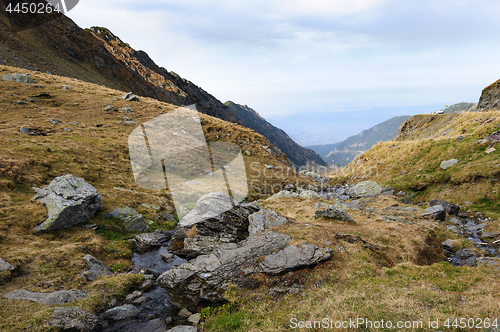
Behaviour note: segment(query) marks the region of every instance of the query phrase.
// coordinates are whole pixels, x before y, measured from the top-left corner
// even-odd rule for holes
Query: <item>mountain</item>
[[[84,30],[63,14],[54,13],[58,18],[33,28],[13,33],[9,20],[5,15],[0,15],[0,65],[6,65],[69,77],[124,91],[131,91],[138,95],[152,98],[179,106],[184,105],[195,104],[199,112],[248,127],[259,133],[266,133],[272,145],[287,147],[282,150],[291,155],[291,160],[299,166],[306,165],[308,160],[315,163],[322,163],[321,158],[313,152],[309,152],[294,142],[281,130],[276,128],[260,117],[257,121],[253,112],[242,110],[238,114],[201,88],[172,71],[159,66],[143,51],[135,50],[106,28],[94,27]],[[0,2],[0,11],[5,14],[5,5]],[[40,0],[31,2],[45,3]]]
[[[240,105],[228,100],[224,105],[225,105],[235,112],[241,122],[244,126],[252,129],[261,134],[265,137],[286,154],[291,161],[298,165],[306,165],[309,160],[309,162],[325,166],[326,164],[318,154],[312,150],[302,147],[294,141],[282,130],[269,123],[257,113],[257,112],[246,105]]]
[[[392,140],[398,132],[398,129],[401,124],[411,116],[398,116],[383,122],[369,129],[362,131],[360,134],[352,136],[341,142],[333,144],[325,145],[309,146],[308,148],[312,149],[322,157],[328,164],[335,164],[339,166],[345,166],[354,159],[354,157],[361,153],[370,149],[371,147],[379,142]]]
[[[439,111],[443,111],[445,113],[455,113],[465,111],[473,111],[477,108],[477,104],[468,102],[461,102],[447,107]]]

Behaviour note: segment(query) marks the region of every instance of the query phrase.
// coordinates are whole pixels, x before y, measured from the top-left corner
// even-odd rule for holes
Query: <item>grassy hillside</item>
[[[100,312],[107,301],[116,296],[121,296],[140,281],[138,276],[120,274],[131,264],[132,248],[128,240],[135,235],[122,229],[120,221],[104,218],[105,214],[118,207],[130,206],[144,215],[152,229],[172,229],[176,223],[155,220],[155,215],[173,205],[169,192],[139,188],[134,181],[128,153],[128,136],[138,125],[173,109],[177,106],[144,97],[138,102],[121,100],[124,92],[68,78],[4,66],[0,66],[0,77],[9,73],[29,73],[38,85],[13,82],[0,80],[0,229],[0,257],[18,267],[16,275],[6,271],[0,275],[0,294],[17,289],[46,292],[64,289],[100,290],[79,305],[93,312]],[[282,155],[272,155],[261,147],[271,145],[264,137],[249,129],[203,114],[199,114],[207,141],[226,141],[238,144],[245,153],[244,158],[249,186],[249,198],[259,198],[274,185],[278,191],[282,184],[298,181],[306,186],[310,183],[307,179],[296,178],[293,171],[287,173],[289,161]],[[31,199],[36,194],[32,187],[42,188],[54,178],[66,174],[71,174],[83,178],[97,189],[102,196],[102,210],[89,222],[98,226],[96,230],[78,226],[44,235],[37,234],[32,229],[47,218],[47,209]],[[51,308],[37,304],[12,301],[0,298],[0,331],[22,331],[26,325],[31,325],[30,331],[45,331]],[[105,262],[117,274],[91,284],[79,276],[87,267],[82,257],[86,252]],[[30,135],[20,132],[21,126],[47,136]],[[105,112],[106,105],[113,105],[117,111]],[[128,116],[138,124],[122,123]],[[149,208],[143,204],[158,206],[160,211]],[[265,164],[276,166],[275,170],[266,169]],[[51,124],[50,119],[58,120],[60,124]],[[133,113],[118,109],[129,107]],[[25,105],[16,105],[16,101],[24,101]],[[48,93],[43,97],[35,97],[41,93]]]
[[[447,107],[441,110],[445,113],[455,113],[465,111],[474,111],[475,107],[476,107],[474,103],[466,102],[462,102]]]
[[[477,141],[497,131],[500,120],[500,112],[495,111],[487,112],[471,112],[446,114],[418,115],[406,120],[394,141],[380,143],[358,157],[344,169],[343,174],[353,183],[368,179],[376,181],[383,185],[410,191],[415,184],[421,183],[426,185],[427,189],[415,193],[417,198],[422,200],[439,199],[449,200],[460,205],[491,212],[500,212],[500,188],[497,181],[500,174],[498,151],[485,153],[494,144],[487,142],[482,144]],[[439,167],[441,162],[452,158],[459,159],[459,163],[452,167],[444,170]],[[457,141],[458,136],[463,136],[463,140]]]

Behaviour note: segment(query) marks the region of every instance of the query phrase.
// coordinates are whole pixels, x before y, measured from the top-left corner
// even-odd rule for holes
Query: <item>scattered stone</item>
[[[441,221],[445,220],[446,216],[446,212],[442,205],[436,205],[428,208],[421,214],[422,217],[435,220],[441,220]]]
[[[57,124],[56,125],[60,123],[58,120],[54,119],[50,119],[47,121],[53,124]]]
[[[460,228],[456,226],[449,226],[448,225],[447,230],[455,233],[458,234],[460,233]]]
[[[150,232],[150,228],[149,227],[146,223],[143,216],[141,215],[132,215],[134,216],[130,216],[126,217],[123,223],[124,228],[129,232]]]
[[[56,327],[64,331],[85,332],[90,332],[99,330],[100,321],[96,316],[87,311],[83,310],[79,308],[61,307],[55,307],[50,321],[49,322],[49,326]]]
[[[36,83],[29,75],[25,74],[14,73],[12,74],[7,74],[2,76],[2,79],[5,81],[11,81],[23,83]]]
[[[321,196],[316,192],[312,190],[305,190],[301,192],[300,191],[299,197],[306,198],[316,198]]]
[[[74,121],[72,122],[68,123],[71,125],[77,125],[81,123],[78,121]]]
[[[113,105],[109,105],[103,110],[106,112],[116,112],[116,110],[114,106]]]
[[[113,308],[105,312],[103,315],[105,318],[115,320],[122,320],[136,317],[139,315],[139,311],[135,306],[130,304],[125,305]]]
[[[382,217],[386,220],[388,221],[395,222],[399,222],[405,224],[412,224],[404,219],[398,217],[392,216],[383,215]]]
[[[265,164],[265,167],[268,169],[274,169],[276,168],[272,165]]]
[[[390,148],[395,148],[397,146],[394,144],[389,147]]]
[[[137,291],[137,290],[132,293],[126,296],[125,301],[127,302],[131,302],[138,298],[142,296],[143,293],[141,291]]]
[[[488,232],[484,231],[481,235],[481,238],[495,238],[499,236],[500,236],[500,233],[494,232]],[[1,268],[0,266],[0,270],[1,272]]]
[[[457,251],[454,256],[451,257],[452,262],[456,265],[463,266],[476,266],[477,262],[476,260],[477,258],[477,254],[474,250],[462,248]]]
[[[200,315],[201,317],[200,313],[195,313],[197,314],[194,314],[188,317],[187,321],[195,325],[197,325],[200,321]]]
[[[71,89],[71,87],[67,85],[63,85],[62,88],[63,89],[68,90],[66,89]]]
[[[351,197],[357,198],[364,197],[374,197],[381,194],[382,192],[382,187],[375,182],[371,181],[364,181],[359,183],[352,188],[351,187],[350,193]]]
[[[451,222],[457,225],[461,225],[460,226],[463,224],[461,220],[460,220],[456,218],[452,217],[448,220]]]
[[[72,130],[68,128],[64,128],[65,131],[72,132]]]
[[[283,225],[288,223],[288,219],[272,210],[263,209],[259,211],[252,214],[248,217],[249,221],[249,226],[248,230],[250,235],[254,235],[258,233],[262,232],[266,229]]]
[[[266,256],[263,261],[259,263],[259,269],[263,272],[268,274],[275,275],[305,267],[306,267],[325,260],[330,259],[332,250],[329,248],[320,249],[314,244],[303,244],[295,246],[289,246],[279,251]]]
[[[483,265],[494,266],[498,266],[499,264],[499,262],[497,258],[491,257],[480,257],[476,259],[477,265]]]
[[[34,98],[52,98],[52,97],[49,93],[43,92],[38,94],[34,96],[32,97]]]
[[[346,213],[346,212],[339,208],[334,206],[330,206],[329,208],[323,210],[319,210],[315,212],[315,219],[322,218],[337,220],[346,221],[350,222],[355,223],[355,220]]]
[[[442,243],[443,247],[451,248],[455,247],[458,242],[457,240],[450,239],[446,240],[446,241]]]
[[[25,127],[21,127],[20,130],[21,133],[28,134],[30,133],[30,130]]]
[[[444,209],[449,215],[458,215],[460,208],[459,206],[445,201],[437,200],[431,200],[430,203],[431,208],[432,206],[441,205]]]
[[[163,211],[157,216],[157,220],[158,219],[169,221],[173,221],[175,220],[175,216],[169,212]]]
[[[144,249],[148,249],[152,247],[157,247],[161,246],[164,242],[168,240],[167,236],[161,233],[140,233],[142,234],[138,234],[135,236],[136,244],[137,246],[144,250]]]
[[[98,128],[103,127],[103,124],[96,124],[94,125]]]
[[[456,164],[459,163],[459,160],[455,159],[452,159],[448,160],[441,162],[440,167],[441,169],[445,170],[450,167],[451,167]]]
[[[142,206],[145,207],[149,209],[160,210],[161,208],[160,206],[152,205],[143,203]]]
[[[29,103],[27,102],[18,100],[18,101],[13,102],[13,105],[29,105]]]
[[[285,198],[294,197],[298,197],[299,195],[298,193],[287,190],[283,190],[279,192],[270,197],[270,199],[273,198],[278,198],[282,197]]]
[[[0,259],[0,272],[7,271],[13,271],[15,268],[16,267],[12,265],[5,261],[1,258]]]
[[[131,216],[139,215],[143,216],[140,213],[130,207],[126,207],[122,208],[117,208],[115,209],[111,212],[105,215],[105,217],[110,218],[115,218],[119,219],[123,221],[128,217]]]
[[[31,98],[26,98],[26,101],[31,102],[36,102],[36,100]]]
[[[460,136],[459,135],[455,141],[456,142],[457,142],[461,141],[465,139],[465,136],[461,135]]]
[[[161,257],[167,264],[173,262],[175,259],[175,255],[167,252],[167,253],[161,255]]]
[[[181,318],[187,318],[191,316],[192,314],[188,309],[184,308],[178,313],[178,316]]]
[[[175,326],[175,327],[167,331],[168,332],[197,332],[197,328],[193,326],[178,325],[180,326]]]
[[[131,108],[127,107],[123,107],[125,108],[121,108],[118,110],[126,112],[127,113],[134,113],[134,112]]]
[[[22,300],[27,300],[39,303],[50,305],[58,305],[73,302],[79,300],[84,299],[89,295],[85,292],[81,291],[73,291],[63,290],[50,293],[41,293],[33,292],[25,290],[16,290],[6,294],[2,297],[9,299]]]
[[[122,96],[122,99],[129,101],[136,101],[138,102],[139,100],[140,99],[131,92],[130,92],[126,93],[126,94]]]
[[[81,276],[87,280],[89,281],[93,281],[97,279],[102,276],[111,275],[112,275],[112,271],[102,262],[97,260],[97,259],[92,256],[87,254],[83,257],[87,262],[89,269],[89,270],[83,272]]]
[[[414,191],[422,191],[426,189],[429,185],[427,182],[417,182],[413,184],[409,187]]]
[[[493,152],[497,150],[493,147],[492,147],[488,149],[484,152],[488,154]]]
[[[39,232],[48,232],[60,229],[71,227],[82,222],[86,222],[92,218],[99,209],[102,198],[95,188],[83,180],[72,175],[68,174],[54,179],[50,184],[42,189],[32,187],[37,193],[33,199],[38,200],[46,206],[48,211],[48,219],[34,229]]]

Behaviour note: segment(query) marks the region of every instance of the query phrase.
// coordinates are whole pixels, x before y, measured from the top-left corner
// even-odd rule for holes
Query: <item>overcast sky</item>
[[[80,0],[79,4],[67,15],[82,27],[105,26],[135,49],[146,51],[157,64],[186,78],[224,102],[229,100],[250,106],[274,125],[283,129],[301,145],[335,143],[394,116],[430,112],[458,102],[477,102],[483,88],[500,78],[500,0],[237,0],[158,0],[154,1],[102,0]]]

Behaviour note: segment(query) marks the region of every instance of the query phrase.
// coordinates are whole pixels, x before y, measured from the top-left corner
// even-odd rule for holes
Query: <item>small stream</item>
[[[173,261],[167,263],[162,259],[161,255],[168,253],[167,247],[170,242],[166,242],[161,247],[152,249],[146,252],[134,252],[132,259],[133,265],[131,269],[131,273],[143,273],[145,276],[145,280],[152,280],[151,287],[144,289],[139,296],[133,300],[118,305],[129,304],[133,304],[140,312],[138,316],[133,319],[129,319],[121,321],[112,321],[108,320],[104,325],[102,331],[107,332],[159,332],[166,331],[176,325],[192,325],[185,320],[175,317],[179,309],[171,304],[167,292],[161,287],[154,284],[156,279],[159,275],[175,266],[187,261],[175,255]]]

